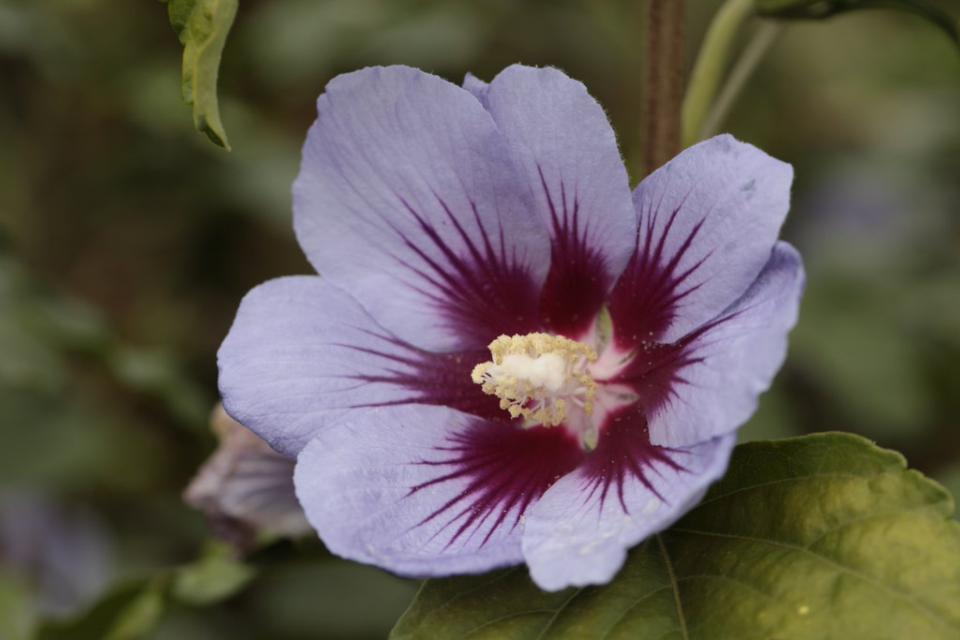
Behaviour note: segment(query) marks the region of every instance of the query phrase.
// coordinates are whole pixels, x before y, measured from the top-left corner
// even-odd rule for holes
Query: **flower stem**
[[[738,33],[742,25],[754,13],[754,0],[727,0],[718,11],[708,29],[695,64],[683,103],[682,116],[682,142],[685,147],[696,143],[700,138],[704,123],[725,72]]]
[[[683,74],[684,70],[683,49],[684,4],[682,0],[647,0],[645,21],[644,100],[642,131],[644,144],[643,151],[643,172],[649,173],[675,155],[680,149],[680,135],[681,129],[680,110],[683,98]]]
[[[719,132],[722,125],[743,89],[763,58],[770,49],[784,29],[784,24],[780,22],[768,21],[763,21],[732,68],[728,78],[705,119],[699,132],[699,138],[705,139]]]

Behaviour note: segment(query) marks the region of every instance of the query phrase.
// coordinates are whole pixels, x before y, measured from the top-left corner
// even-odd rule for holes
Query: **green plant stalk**
[[[699,132],[699,137],[704,139],[717,134],[746,84],[762,60],[785,28],[783,23],[764,20],[734,65],[727,80],[706,117]]]
[[[685,148],[699,141],[705,120],[711,108],[733,51],[736,38],[742,26],[754,13],[754,0],[727,0],[718,11],[708,29],[695,63],[683,102],[682,113],[682,143]]]

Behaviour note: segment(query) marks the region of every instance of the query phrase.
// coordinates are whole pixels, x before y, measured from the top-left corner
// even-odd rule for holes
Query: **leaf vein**
[[[485,629],[506,621],[527,616],[534,615],[551,614],[555,611],[551,609],[533,609],[524,611],[514,612],[485,622],[475,627],[464,632],[463,638],[468,638]]]
[[[951,629],[960,628],[956,626],[937,612],[907,593],[890,587],[886,585],[869,575],[847,566],[823,554],[801,546],[764,538],[698,530],[679,527],[673,527],[671,533],[685,533],[704,536],[733,539],[779,547],[795,552],[809,555],[854,577],[895,598],[903,600],[940,625]]]
[[[582,587],[575,590],[573,594],[566,600],[558,606],[556,610],[536,638],[536,640],[541,640],[546,637],[546,634],[556,621],[559,616],[564,609],[566,607],[578,596],[583,592],[584,588]]]
[[[689,636],[679,591],[679,585],[665,545],[661,536],[657,533],[656,538],[661,554],[663,558],[674,596],[674,601],[681,633],[683,640],[689,640]]]

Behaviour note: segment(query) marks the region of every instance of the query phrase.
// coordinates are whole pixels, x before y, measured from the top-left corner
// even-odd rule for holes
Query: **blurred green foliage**
[[[100,524],[111,551],[107,569],[118,589],[191,564],[202,555],[207,535],[201,516],[183,506],[179,494],[214,444],[205,420],[216,399],[216,352],[243,292],[269,277],[310,271],[291,233],[289,192],[316,98],[332,75],[370,64],[409,63],[459,81],[468,69],[486,79],[511,62],[554,65],[583,80],[608,111],[631,169],[640,155],[640,3],[621,0],[446,2],[435,0],[248,0],[241,3],[220,70],[220,108],[235,151],[227,155],[196,134],[180,95],[181,50],[161,3],[96,0],[0,0],[0,354],[0,483],[4,492],[41,491],[50,501],[87,508]],[[833,429],[855,431],[904,452],[912,465],[960,489],[960,60],[951,42],[921,20],[881,11],[789,25],[733,110],[726,129],[796,166],[795,203],[785,235],[803,250],[810,281],[788,363],[743,435],[746,440]],[[416,584],[331,558],[318,544],[276,544],[249,559],[257,574],[216,605],[202,607],[167,596],[153,619],[149,591],[125,624],[148,622],[154,639],[382,637],[412,597]],[[41,593],[29,578],[0,566],[0,632],[15,638],[36,623]],[[688,3],[689,60],[718,2]]]

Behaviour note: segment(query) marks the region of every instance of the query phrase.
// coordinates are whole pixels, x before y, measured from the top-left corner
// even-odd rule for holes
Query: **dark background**
[[[408,63],[459,82],[468,69],[487,80],[510,62],[557,66],[583,81],[608,111],[634,179],[643,142],[639,132],[642,57],[640,2],[544,1],[451,2],[399,0],[244,0],[225,51],[220,86],[222,112],[234,152],[220,151],[192,129],[190,111],[180,100],[179,45],[167,22],[165,5],[150,1],[64,0],[0,2],[0,540],[30,539],[42,551],[34,566],[0,564],[0,609],[68,615],[114,585],[197,557],[208,535],[201,516],[181,503],[180,492],[215,443],[206,421],[217,395],[215,353],[243,293],[271,276],[310,272],[290,229],[290,188],[316,98],[332,75],[370,64]],[[794,203],[785,234],[804,254],[810,282],[787,364],[742,435],[745,440],[828,430],[852,430],[905,453],[912,465],[960,492],[960,57],[946,36],[915,17],[865,11],[819,23],[789,23],[723,128],[796,166]],[[151,637],[171,639],[381,637],[407,604],[417,585],[328,557],[318,543],[276,546],[254,557],[260,574],[244,592],[213,608],[172,605]],[[718,2],[688,2],[688,61]]]

